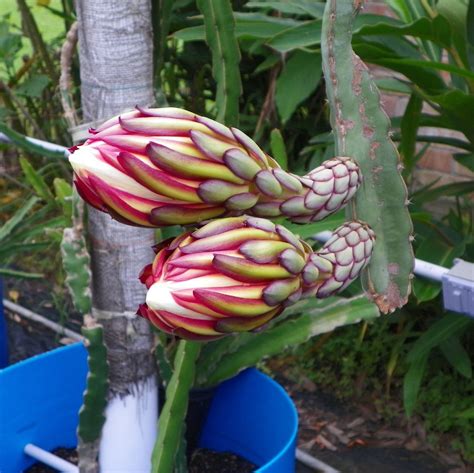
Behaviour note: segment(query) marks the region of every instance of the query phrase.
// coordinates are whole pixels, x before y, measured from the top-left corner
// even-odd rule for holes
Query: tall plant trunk
[[[89,234],[91,242],[93,289],[93,315],[103,327],[109,365],[109,398],[100,446],[99,461],[101,471],[150,472],[150,459],[156,435],[157,397],[155,366],[152,354],[153,339],[148,322],[135,316],[137,306],[146,299],[143,287],[138,280],[139,271],[153,259],[154,230],[131,227],[116,222],[108,215],[89,208]],[[85,123],[105,119],[138,105],[151,105],[153,101],[151,0],[75,0],[79,26],[79,53],[80,57],[82,110]]]

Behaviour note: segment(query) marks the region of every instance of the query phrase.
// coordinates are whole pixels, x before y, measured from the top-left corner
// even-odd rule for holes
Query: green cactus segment
[[[228,125],[238,125],[239,113],[239,99],[242,89],[239,66],[240,54],[238,43],[235,34],[235,24],[230,0],[198,0],[197,4],[204,17],[206,33],[206,40],[212,52],[213,66],[213,75],[217,83],[217,93],[216,100],[218,111],[217,120]]]
[[[244,369],[254,365],[262,359],[277,354],[290,347],[298,345],[317,335],[332,331],[337,327],[375,319],[379,313],[376,305],[368,300],[362,295],[351,299],[335,298],[333,303],[322,308],[315,308],[296,318],[286,320],[263,333],[255,334],[245,334],[245,342],[241,344],[235,352],[225,354],[216,365],[212,365],[212,372],[203,364],[204,356],[199,365],[200,371],[199,380],[210,386],[215,385],[235,375]]]
[[[90,313],[91,307],[91,297],[90,284],[91,280],[90,261],[90,256],[87,250],[86,242],[84,236],[74,228],[65,228],[63,232],[63,236],[61,244],[61,252],[63,265],[66,275],[66,283],[72,298],[75,307],[80,313],[85,314]]]
[[[171,378],[172,374],[172,366],[167,353],[165,349],[165,339],[162,335],[159,339],[155,349],[155,357],[157,365],[159,370],[160,380],[165,388],[167,387]]]
[[[87,387],[83,399],[83,404],[79,413],[79,420],[78,435],[83,442],[93,442],[100,437],[103,425],[105,421],[104,410],[107,404],[108,376],[108,372],[107,351],[103,341],[103,327],[94,323],[93,325],[82,327],[82,333],[86,339],[86,344],[88,352],[88,359],[89,373],[87,379]]]
[[[155,444],[152,455],[152,473],[172,473],[180,444],[183,427],[187,410],[189,395],[189,391],[193,386],[195,374],[195,365],[200,349],[200,343],[181,340],[176,353],[174,367],[174,371],[166,391],[166,401],[160,416],[158,427],[158,438]]]
[[[375,232],[377,239],[370,265],[362,277],[364,287],[383,312],[390,312],[405,304],[411,289],[411,282],[414,259],[411,243],[412,235],[412,225],[407,207],[407,190],[400,173],[402,167],[397,150],[390,138],[390,122],[380,103],[380,94],[365,65],[353,52],[351,46],[352,28],[358,2],[350,0],[329,0],[326,4],[323,25],[321,46],[328,99],[330,104],[333,129],[335,133],[338,154],[353,157],[361,169],[364,181],[362,187],[346,210],[350,219],[359,219],[368,223]]]

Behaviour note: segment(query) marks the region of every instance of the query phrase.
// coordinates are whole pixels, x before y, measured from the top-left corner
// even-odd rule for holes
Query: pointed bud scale
[[[219,338],[229,333],[258,330],[279,314],[286,307],[298,301],[302,297],[326,297],[344,288],[357,277],[370,258],[365,256],[367,250],[371,251],[374,241],[374,234],[368,226],[360,222],[350,222],[337,229],[330,241],[317,252],[284,227],[256,217],[241,216],[226,218],[210,222],[194,232],[183,234],[172,241],[161,245],[152,265],[148,265],[141,273],[140,279],[147,287],[146,304],[140,306],[138,313],[166,333],[192,340],[209,340]],[[363,259],[356,260],[356,254]]]
[[[274,218],[284,216],[298,223],[316,221],[343,207],[359,188],[361,179],[358,167],[351,158],[337,157],[327,161],[304,177],[296,176],[285,171],[250,138],[240,130],[227,127],[215,121],[181,109],[168,107],[164,108],[141,108],[110,119],[91,132],[90,138],[82,145],[72,149],[69,159],[75,174],[75,180],[79,193],[89,204],[122,222],[134,225],[153,227],[180,224],[195,224],[210,218],[242,214]]]

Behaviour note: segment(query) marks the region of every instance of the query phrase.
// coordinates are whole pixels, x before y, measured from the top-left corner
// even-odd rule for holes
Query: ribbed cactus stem
[[[82,329],[82,333],[86,339],[85,343],[88,351],[88,366],[89,370],[86,390],[83,397],[83,404],[79,413],[78,440],[79,466],[81,473],[97,473],[99,469],[97,459],[102,429],[105,421],[104,411],[107,403],[108,375],[107,351],[103,339],[103,327],[97,324],[93,318],[86,315],[84,319],[84,325]]]
[[[401,176],[402,167],[397,150],[390,138],[390,122],[381,105],[380,94],[365,65],[351,48],[352,26],[358,10],[363,2],[350,0],[327,0],[324,14],[321,46],[326,87],[338,154],[352,157],[360,168],[364,179],[361,188],[347,208],[348,219],[361,219],[371,226],[378,238],[370,264],[361,277],[364,287],[383,312],[390,312],[406,303],[410,290],[414,260],[412,248],[412,225],[408,209],[407,189]]]
[[[158,430],[158,438],[155,445],[152,456],[152,473],[172,473],[176,457],[179,447],[187,410],[189,397],[189,391],[193,386],[195,375],[196,363],[201,347],[199,343],[181,340],[175,356],[174,371],[166,391],[166,400],[159,419]]]

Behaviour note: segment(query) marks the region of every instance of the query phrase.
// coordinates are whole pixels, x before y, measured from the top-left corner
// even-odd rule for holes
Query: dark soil
[[[57,306],[53,297],[50,285],[47,281],[11,279],[7,278],[4,281],[4,297],[10,300],[13,293],[19,297],[13,301],[68,328],[79,333],[82,323],[80,315],[73,310],[68,296],[64,294],[63,309],[65,316],[65,320],[61,320]],[[7,324],[9,355],[9,365],[14,363],[51,350],[74,341],[63,337],[40,324],[30,321],[10,312],[5,309],[5,313]]]
[[[55,449],[52,453],[69,462],[75,465],[79,464],[78,463],[78,459],[77,452],[75,448],[64,448],[60,447],[60,448]],[[25,469],[25,473],[57,473],[57,470],[50,467],[41,463],[36,463],[26,470]]]
[[[231,452],[217,452],[206,449],[198,449],[193,453],[189,469],[189,473],[251,473],[258,467],[245,459]],[[78,464],[78,458],[76,449],[70,449],[62,448],[55,449],[52,453],[76,465]],[[25,471],[25,473],[56,473],[57,470],[51,468],[41,463],[36,463]]]
[[[241,457],[231,452],[217,452],[206,449],[198,449],[193,453],[189,467],[189,473],[251,473],[258,467]]]

